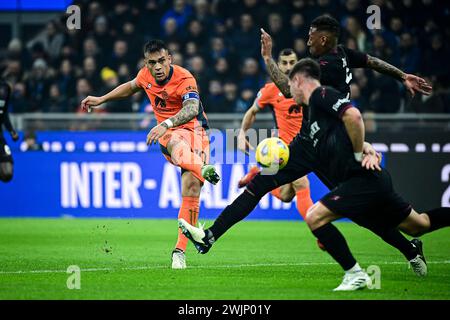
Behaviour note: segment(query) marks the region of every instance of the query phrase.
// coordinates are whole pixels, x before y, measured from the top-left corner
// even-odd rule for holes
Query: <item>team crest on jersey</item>
[[[279,92],[278,96],[280,96],[280,97],[284,95],[280,92]]]
[[[169,96],[167,92],[165,90],[161,92],[162,97],[164,100],[168,100]]]
[[[147,89],[149,89],[153,86],[151,85],[153,84],[149,83],[148,82]]]

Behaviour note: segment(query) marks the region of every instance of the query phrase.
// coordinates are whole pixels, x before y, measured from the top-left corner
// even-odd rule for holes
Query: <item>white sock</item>
[[[359,264],[357,262],[352,268],[346,271],[346,273],[357,272],[362,270]]]

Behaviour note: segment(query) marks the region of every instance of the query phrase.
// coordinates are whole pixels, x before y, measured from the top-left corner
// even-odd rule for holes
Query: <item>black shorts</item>
[[[10,149],[6,142],[4,138],[0,137],[0,162],[10,162],[12,163],[13,161]]]
[[[412,208],[410,204],[405,201],[394,191],[390,174],[384,168],[381,172],[367,171],[354,176],[340,184],[320,200],[323,205],[333,212],[342,216],[350,219],[356,223],[371,230],[384,230],[397,227],[410,213]]]

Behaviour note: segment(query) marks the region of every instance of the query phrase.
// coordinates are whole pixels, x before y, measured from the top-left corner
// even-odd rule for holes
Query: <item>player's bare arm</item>
[[[182,109],[174,116],[159,124],[151,129],[147,136],[147,145],[149,145],[157,142],[159,138],[163,136],[169,128],[179,126],[188,122],[198,115],[199,111],[199,100],[195,99],[184,100]]]
[[[256,119],[256,115],[259,111],[260,110],[255,101],[251,107],[246,112],[242,121],[241,126],[238,137],[237,144],[238,149],[246,153],[246,154],[250,154],[248,150],[254,150],[254,148],[249,142],[246,137],[246,134],[247,130],[251,128]]]
[[[430,95],[432,90],[431,85],[426,82],[423,78],[416,76],[412,74],[407,74],[401,70],[394,66],[378,58],[368,55],[367,65],[368,67],[381,73],[389,75],[400,81],[404,83],[404,84],[413,97],[417,91],[425,95]]]
[[[261,54],[263,58],[267,68],[267,70],[272,80],[286,98],[290,98],[292,97],[290,93],[288,76],[283,73],[279,68],[275,61],[272,57],[272,40],[269,34],[261,28]]]
[[[342,119],[344,123],[345,127],[353,146],[353,150],[355,155],[355,159],[360,162],[362,162],[365,133],[364,123],[361,114],[357,108],[351,107],[344,111]]]
[[[136,79],[130,81],[122,84],[117,87],[108,93],[100,97],[93,96],[89,96],[84,99],[81,103],[82,110],[85,111],[91,112],[91,108],[94,107],[99,106],[104,103],[111,100],[116,100],[126,98],[132,95],[141,89],[137,86]]]

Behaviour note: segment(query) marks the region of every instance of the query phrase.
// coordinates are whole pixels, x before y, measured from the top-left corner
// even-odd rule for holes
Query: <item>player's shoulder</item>
[[[271,95],[279,91],[277,87],[274,82],[268,82],[270,83],[266,83],[260,90],[262,93]]]
[[[318,103],[321,101],[327,101],[339,99],[344,97],[344,94],[334,88],[330,86],[320,86],[315,89],[311,95],[310,100],[310,102]]]
[[[173,71],[173,76],[174,80],[183,80],[189,78],[194,78],[190,71],[178,65],[172,65]]]

